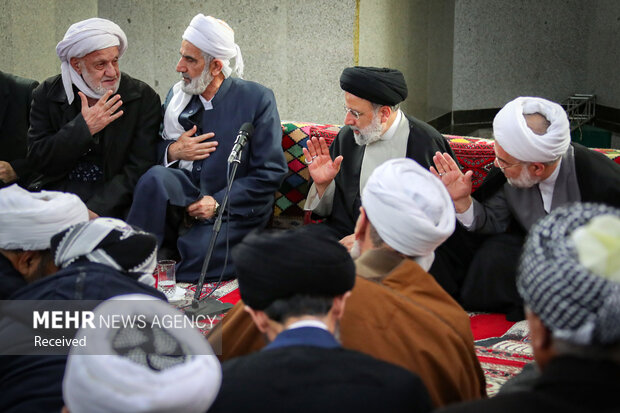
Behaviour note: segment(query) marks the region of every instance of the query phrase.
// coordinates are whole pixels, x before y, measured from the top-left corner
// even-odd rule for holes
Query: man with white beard
[[[430,125],[404,113],[398,107],[408,96],[407,84],[402,73],[396,69],[355,66],[344,69],[340,78],[340,84],[345,94],[345,125],[329,148],[323,139],[312,138],[304,152],[313,183],[308,194],[305,209],[326,218],[326,223],[349,249],[353,242],[353,232],[359,213],[361,194],[370,175],[377,166],[390,159],[409,157],[428,169],[432,163],[432,158],[436,151],[446,152],[454,156],[445,138]]]
[[[459,222],[473,232],[493,235],[484,240],[469,262],[460,263],[459,267],[469,268],[460,292],[460,303],[469,310],[506,312],[514,318],[522,314],[522,301],[517,292],[515,282],[517,263],[525,235],[534,223],[560,206],[573,202],[596,202],[618,207],[620,203],[620,167],[605,156],[575,143],[571,144],[569,120],[565,111],[559,104],[538,97],[520,97],[504,105],[493,121],[495,140],[495,169],[491,170],[482,186],[471,197],[471,172],[463,173],[447,154],[436,154],[434,160],[436,167],[430,170],[442,179],[452,197]]]
[[[198,14],[192,20],[183,35],[180,51],[181,56],[176,68],[183,78],[170,91],[164,103],[165,111],[159,152],[161,164],[153,167],[139,180],[134,193],[134,202],[126,221],[157,235],[161,257],[180,259],[177,269],[177,280],[191,282],[198,280],[213,231],[214,222],[226,192],[228,159],[241,126],[249,122],[255,128],[243,151],[225,210],[221,234],[216,240],[207,273],[207,280],[216,280],[222,273],[225,280],[234,277],[234,266],[226,259],[228,250],[252,230],[266,225],[272,213],[275,192],[279,187],[287,169],[281,145],[282,131],[274,95],[272,91],[257,83],[241,79],[243,72],[243,62],[240,49],[234,40],[234,31],[222,20]]]
[[[127,48],[127,38],[119,26],[106,19],[92,18],[71,25],[55,49],[61,62],[61,74],[47,79],[34,91],[30,120],[28,161],[38,172],[30,189],[44,189],[75,193],[86,203],[91,217],[100,216],[124,218],[129,210],[133,189],[140,176],[156,161],[156,141],[161,120],[160,97],[146,84],[119,71],[119,60]]]

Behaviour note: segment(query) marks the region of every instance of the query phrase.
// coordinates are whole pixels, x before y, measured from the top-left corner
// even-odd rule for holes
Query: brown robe
[[[359,351],[405,368],[419,375],[427,387],[434,404],[440,406],[460,401],[476,399],[486,396],[485,378],[475,353],[469,318],[462,308],[440,287],[432,276],[426,272],[413,260],[403,258],[395,252],[384,249],[376,249],[367,252],[356,261],[357,274],[356,284],[346,304],[344,315],[340,323],[340,339],[343,347]],[[222,355],[222,361],[258,350],[265,345],[264,339],[247,314],[243,310],[243,303],[239,302],[214,329],[208,339]]]

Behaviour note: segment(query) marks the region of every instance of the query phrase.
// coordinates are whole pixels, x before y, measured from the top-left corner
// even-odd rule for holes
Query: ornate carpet
[[[506,321],[505,316],[501,314],[470,314],[471,327],[474,336],[476,353],[485,375],[488,395],[493,397],[505,382],[520,372],[526,364],[533,361],[533,355],[529,335],[529,328],[526,320],[515,323]]]

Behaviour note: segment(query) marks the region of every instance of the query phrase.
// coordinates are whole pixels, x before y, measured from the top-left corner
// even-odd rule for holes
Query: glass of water
[[[157,288],[165,294],[168,299],[174,297],[176,292],[176,280],[175,269],[176,261],[172,260],[159,260],[157,266]]]

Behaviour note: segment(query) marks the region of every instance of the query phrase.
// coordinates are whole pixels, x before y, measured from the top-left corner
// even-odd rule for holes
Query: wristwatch
[[[220,209],[220,205],[216,200],[215,203],[214,215],[216,218],[219,214]]]

